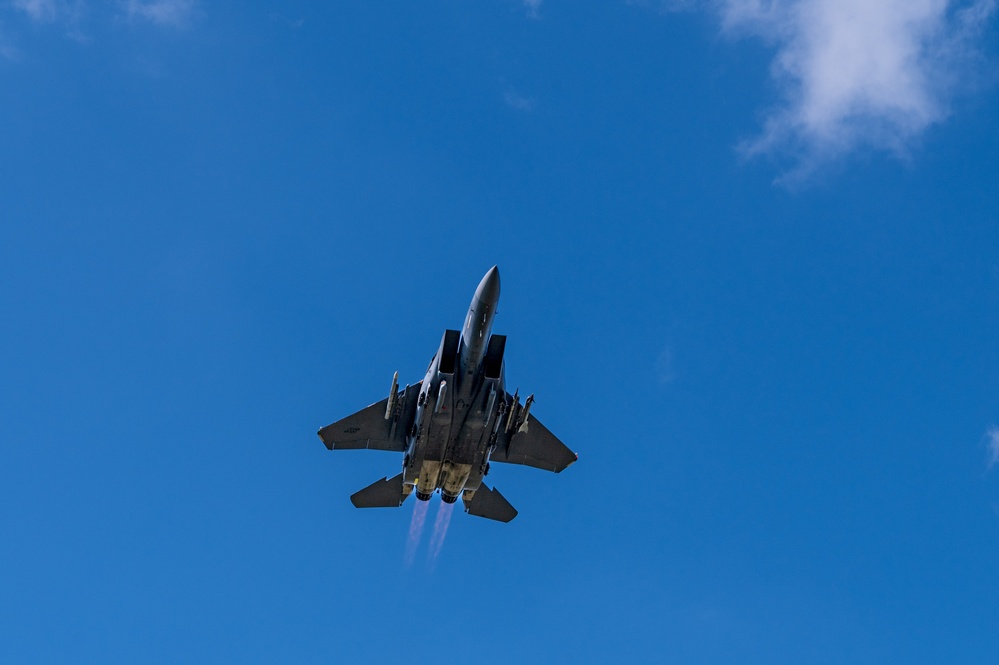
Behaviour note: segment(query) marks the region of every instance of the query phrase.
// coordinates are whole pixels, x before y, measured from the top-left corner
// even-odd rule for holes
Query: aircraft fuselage
[[[507,407],[501,356],[506,337],[495,339],[489,361],[499,369],[487,373],[487,353],[490,349],[491,329],[499,297],[499,274],[495,266],[482,279],[471,302],[462,332],[447,331],[422,383],[414,424],[409,436],[403,475],[405,485],[413,487],[419,499],[426,500],[439,488],[445,501],[452,503],[465,491],[475,492],[488,469],[488,452],[502,424],[500,415]]]

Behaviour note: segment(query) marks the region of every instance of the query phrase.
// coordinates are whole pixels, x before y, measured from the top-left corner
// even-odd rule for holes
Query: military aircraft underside
[[[461,496],[466,513],[509,523],[518,513],[499,492],[482,483],[491,462],[521,464],[559,473],[578,458],[532,414],[533,394],[521,404],[518,393],[511,395],[505,390],[505,336],[490,334],[500,293],[499,272],[494,265],[482,279],[474,295],[462,331],[447,330],[422,382],[399,389],[396,372],[387,398],[319,430],[318,434],[328,449],[372,449],[404,453],[402,472],[392,478],[384,478],[350,496],[355,507],[399,507],[414,491],[418,500],[427,501],[438,490],[444,502],[454,503]]]

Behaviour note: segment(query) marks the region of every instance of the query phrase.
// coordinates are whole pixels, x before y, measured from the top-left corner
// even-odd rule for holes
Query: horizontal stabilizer
[[[475,492],[471,501],[465,502],[466,513],[502,522],[509,522],[517,516],[518,512],[502,495],[498,490],[492,490],[483,484]]]
[[[399,507],[408,495],[403,492],[403,477],[401,473],[391,479],[384,478],[353,494],[350,498],[354,506],[358,508],[387,507]]]

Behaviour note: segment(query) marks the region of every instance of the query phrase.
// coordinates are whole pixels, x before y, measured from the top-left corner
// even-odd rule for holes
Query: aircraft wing
[[[417,404],[417,398],[420,388],[421,382],[399,392],[397,399],[397,418],[393,432],[393,420],[385,420],[385,414],[388,398],[382,400],[319,430],[318,434],[328,449],[367,449],[403,452],[407,450],[406,437],[408,427],[412,422]]]
[[[501,443],[497,445],[490,457],[490,461],[525,465],[557,473],[563,470],[577,460],[577,455],[570,450],[541,423],[533,415],[529,415],[526,432],[515,432],[505,445]]]

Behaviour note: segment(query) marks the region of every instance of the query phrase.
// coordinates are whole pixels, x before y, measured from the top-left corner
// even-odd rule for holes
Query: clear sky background
[[[195,0],[5,0],[0,9],[0,658],[4,662],[370,662],[961,663],[999,663],[999,334],[999,24],[993,3],[937,0],[613,1],[242,2]],[[507,382],[538,397],[534,413],[580,456],[562,475],[497,464],[488,478],[521,512],[508,526],[456,513],[436,565],[426,561],[426,541],[408,568],[403,554],[413,501],[397,510],[355,510],[348,495],[399,468],[398,454],[326,451],[315,430],[386,396],[394,370],[404,384],[420,380],[445,328],[459,328],[478,279],[497,263],[503,295],[494,331],[507,335]]]

